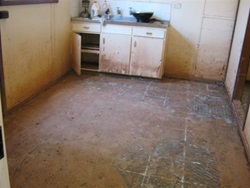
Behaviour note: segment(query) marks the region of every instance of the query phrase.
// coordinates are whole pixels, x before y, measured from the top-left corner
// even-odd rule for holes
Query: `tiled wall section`
[[[79,16],[81,8],[81,1],[79,0],[70,0],[70,5],[71,5],[70,9],[71,7],[70,14],[71,12],[71,17],[75,17]]]
[[[129,13],[129,7],[131,7],[136,11],[147,11],[154,12],[154,17],[163,20],[170,20],[171,6],[171,4],[162,3],[148,2],[137,2],[130,0],[109,0],[106,2],[108,2],[111,12],[112,16],[116,14],[117,7],[119,7],[121,11],[123,16],[130,16]],[[72,17],[78,16],[80,11],[81,11],[81,0],[70,0],[72,1],[71,6],[71,13]],[[103,5],[104,0],[97,0],[98,3],[101,9],[102,3]],[[93,4],[94,0],[90,0],[90,8],[92,4]]]

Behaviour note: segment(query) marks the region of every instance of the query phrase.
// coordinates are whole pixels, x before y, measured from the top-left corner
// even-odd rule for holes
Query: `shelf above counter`
[[[82,49],[81,52],[86,53],[95,54],[99,54],[101,52],[98,50],[94,50],[86,49]]]

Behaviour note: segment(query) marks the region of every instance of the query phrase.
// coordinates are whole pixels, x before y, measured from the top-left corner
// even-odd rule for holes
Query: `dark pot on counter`
[[[150,21],[150,19],[154,13],[155,12],[134,12],[132,13],[135,18],[136,18],[137,22],[145,22],[146,23]]]

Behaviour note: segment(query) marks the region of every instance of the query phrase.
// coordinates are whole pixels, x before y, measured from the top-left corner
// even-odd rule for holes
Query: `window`
[[[36,4],[49,3],[58,3],[58,0],[0,0],[0,6],[4,6],[15,5],[32,4]]]

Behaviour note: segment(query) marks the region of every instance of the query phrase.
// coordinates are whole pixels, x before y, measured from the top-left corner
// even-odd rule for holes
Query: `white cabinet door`
[[[232,18],[234,19],[237,11],[238,4],[238,0],[222,0],[218,1],[212,0],[206,0],[205,10],[204,14],[208,16],[218,16]]]
[[[130,56],[131,36],[129,35],[125,35],[115,34],[103,33],[101,36],[101,42],[100,46],[101,52],[99,67],[99,70],[103,72],[117,73],[122,74],[129,74],[129,64]]]
[[[234,25],[234,20],[226,19],[218,19],[204,18],[203,21],[201,33],[200,38],[197,60],[195,71],[195,76],[198,77],[210,80],[223,80],[226,73],[225,69],[227,66],[230,49],[231,41],[233,33]]]
[[[72,37],[72,67],[75,72],[79,75],[81,74],[81,35],[78,34],[73,32]]]
[[[132,44],[132,51],[130,67],[130,75],[143,76],[147,77],[160,78],[162,77],[163,65],[162,66],[163,57],[163,53],[164,39],[157,38],[137,37],[133,37]]]

